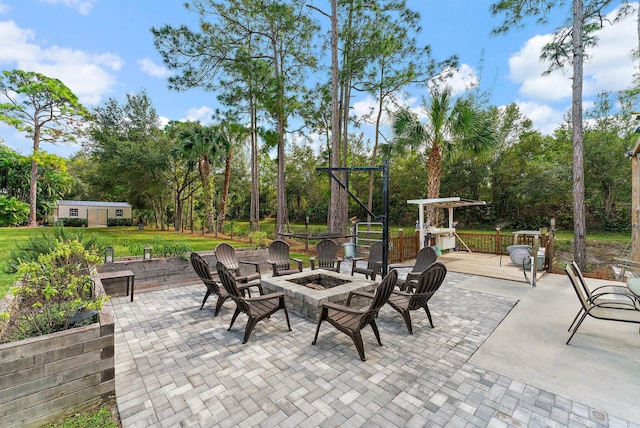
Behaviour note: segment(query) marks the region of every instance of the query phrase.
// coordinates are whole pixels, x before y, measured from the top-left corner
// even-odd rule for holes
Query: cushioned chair
[[[259,269],[259,262],[241,261],[237,260],[234,247],[227,243],[223,242],[216,246],[215,251],[216,260],[224,264],[227,269],[232,273],[239,284],[254,283],[260,283],[261,275]],[[240,264],[245,264],[253,266],[256,272],[254,272],[243,275],[241,273]]]
[[[437,253],[433,247],[424,247],[417,253],[416,257],[416,261],[411,271],[407,275],[406,280],[404,284],[401,289],[405,291],[411,282],[415,286],[422,272],[428,268],[431,265],[437,261]]]
[[[320,327],[323,321],[327,321],[340,331],[348,335],[352,340],[356,347],[361,360],[366,361],[365,356],[363,343],[361,334],[361,330],[368,325],[370,325],[376,337],[378,344],[382,346],[378,329],[375,320],[379,310],[386,303],[396,284],[397,280],[397,272],[393,269],[383,280],[378,286],[373,294],[372,301],[369,307],[360,309],[352,308],[347,305],[343,305],[331,302],[326,302],[322,303],[321,315],[318,321],[315,335],[312,345],[316,344]],[[349,303],[351,299],[351,292],[348,301]]]
[[[303,262],[302,260],[290,257],[289,248],[290,250],[289,244],[281,240],[274,240],[268,247],[269,259],[265,262],[272,266],[273,272],[273,276],[279,276],[302,272],[302,266]],[[297,267],[294,268],[291,262],[297,263]]]
[[[337,243],[330,239],[323,239],[316,246],[316,256],[310,257],[311,270],[315,270],[316,268],[328,270],[336,272],[340,272],[340,269],[342,258],[338,256],[339,247]]]
[[[590,298],[576,277],[569,263],[565,268],[565,272],[570,280],[581,306],[580,312],[581,316],[572,324],[573,330],[566,344],[568,344],[575,334],[587,316],[597,319],[630,323],[640,324],[640,310],[633,303],[625,303],[622,301],[616,302],[614,307],[611,302],[601,301],[596,298]]]
[[[193,252],[190,256],[190,260],[193,268],[196,272],[198,276],[203,282],[207,289],[206,293],[203,299],[200,309],[202,309],[206,301],[211,294],[216,294],[218,298],[215,309],[214,316],[217,316],[221,309],[223,304],[229,297],[228,294],[223,287],[222,289],[214,279],[210,271],[208,262],[201,257],[198,253]],[[249,283],[241,285],[239,288],[242,292],[247,291],[250,287],[254,287],[258,288],[260,294],[262,294],[262,288],[259,282],[257,283]]]
[[[377,274],[380,274],[382,261],[383,243],[382,241],[375,241],[369,248],[369,255],[367,259],[367,267],[357,267],[357,261],[364,260],[364,258],[352,258],[352,270],[351,275],[358,273],[364,274],[367,279],[375,280]]]
[[[228,331],[230,331],[235,321],[240,313],[244,313],[248,316],[248,320],[245,329],[243,344],[247,343],[253,329],[258,322],[281,309],[284,310],[289,332],[291,329],[290,323],[283,292],[272,293],[250,298],[245,298],[237,286],[236,280],[227,268],[221,262],[217,262],[216,266],[219,277],[228,295],[236,304],[236,309],[232,318]]]

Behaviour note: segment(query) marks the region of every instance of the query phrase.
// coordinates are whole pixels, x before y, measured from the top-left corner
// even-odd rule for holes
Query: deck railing
[[[502,234],[497,229],[496,233],[457,233],[456,244],[458,249],[464,251],[468,249],[474,252],[501,255],[499,254],[508,255],[507,247],[514,244],[522,244],[534,246],[534,241],[535,237],[531,235],[519,235],[516,239],[510,234],[506,235]],[[415,259],[416,255],[420,248],[418,231],[412,235],[405,235],[401,229],[397,236],[389,239],[390,244],[389,253],[389,263],[401,263],[406,260]],[[539,237],[538,247],[550,249],[550,235],[546,233],[541,233]],[[546,251],[545,267],[553,258],[552,251]],[[462,245],[462,240],[466,246]]]

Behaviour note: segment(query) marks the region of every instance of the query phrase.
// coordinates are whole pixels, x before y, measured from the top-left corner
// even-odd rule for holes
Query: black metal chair
[[[580,312],[582,315],[572,324],[573,330],[566,344],[568,344],[575,334],[587,316],[598,319],[622,322],[640,324],[640,310],[633,304],[620,301],[613,306],[610,302],[600,302],[596,299],[590,298],[576,277],[569,263],[565,268],[565,272],[569,278],[572,285],[580,302],[581,308]]]

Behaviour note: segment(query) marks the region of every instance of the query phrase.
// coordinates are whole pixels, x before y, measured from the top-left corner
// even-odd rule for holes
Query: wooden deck
[[[508,255],[499,256],[491,254],[464,252],[454,252],[452,251],[444,254],[438,258],[450,271],[462,273],[496,278],[519,282],[527,282],[524,275],[522,267],[512,263]],[[542,271],[537,273],[538,280],[546,271]]]
[[[519,282],[527,283],[521,266],[518,266],[512,263],[508,255],[499,256],[491,254],[467,252],[455,252],[451,251],[443,254],[436,259],[445,265],[449,271]],[[413,266],[416,260],[406,260],[404,263],[390,264],[390,267],[404,267]],[[538,271],[537,276],[538,280],[547,271]],[[530,272],[526,273],[530,276]]]

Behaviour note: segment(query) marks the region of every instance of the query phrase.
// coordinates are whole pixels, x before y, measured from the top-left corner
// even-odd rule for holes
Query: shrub
[[[73,240],[66,242],[59,242],[52,251],[39,257],[37,261],[26,262],[19,265],[18,272],[21,282],[10,290],[15,297],[13,313],[0,337],[0,343],[8,342],[46,334],[93,322],[93,315],[83,322],[75,322],[74,316],[100,310],[107,296],[95,296],[89,271],[101,260],[99,256],[86,250],[81,242]]]
[[[9,197],[2,195],[0,198],[0,227],[14,226],[18,226],[24,223],[29,218],[29,204],[23,202],[13,197]]]
[[[49,253],[61,242],[66,242],[74,240],[82,242],[85,249],[94,253],[102,253],[106,245],[94,234],[85,238],[83,231],[71,232],[67,230],[62,226],[62,222],[56,222],[53,228],[43,228],[41,234],[32,236],[25,242],[16,244],[16,248],[11,250],[10,255],[5,264],[5,272],[9,274],[16,273],[20,264],[24,262],[37,261],[41,255]]]
[[[61,218],[60,220],[63,224],[64,226],[71,227],[87,227],[88,223],[87,219],[85,218],[81,218],[71,217],[69,218]]]
[[[248,237],[250,242],[254,244],[256,248],[265,247],[268,245],[267,233],[264,231],[254,231],[249,233]]]
[[[133,226],[133,221],[131,218],[127,218],[116,217],[112,218],[108,218],[107,221],[107,226],[110,227]]]

